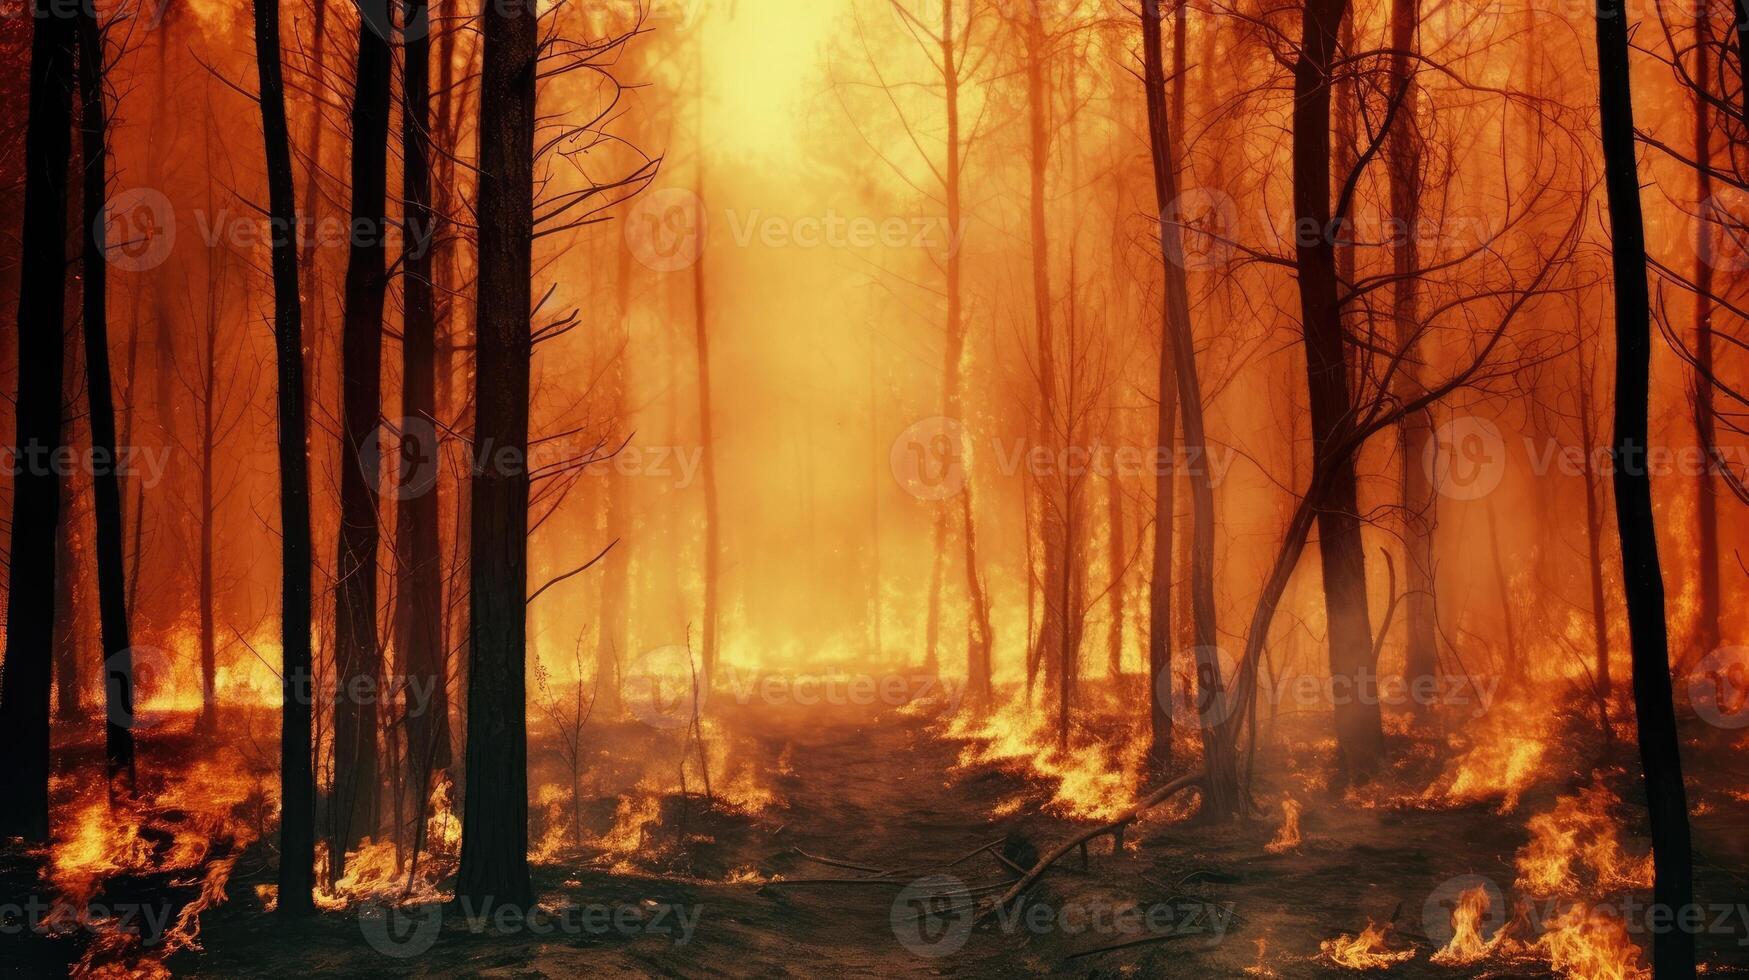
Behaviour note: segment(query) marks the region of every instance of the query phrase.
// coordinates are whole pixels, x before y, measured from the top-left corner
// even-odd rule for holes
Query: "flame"
[[[1480,931],[1491,902],[1486,887],[1479,885],[1462,893],[1451,918],[1452,939],[1430,957],[1435,964],[1458,966],[1471,964],[1491,956],[1506,937],[1503,929],[1491,939],[1485,939]]]
[[[1652,972],[1640,964],[1640,951],[1619,919],[1595,910],[1575,906],[1564,911],[1537,942],[1537,948],[1547,956],[1551,968],[1558,974],[1578,980],[1650,980]]]
[[[1139,785],[1137,775],[1148,741],[1133,730],[1121,740],[1121,749],[1096,742],[1060,748],[1050,712],[1034,708],[1019,694],[989,713],[977,716],[967,713],[956,714],[949,722],[945,737],[967,741],[957,758],[956,772],[987,764],[1019,769],[1054,783],[1052,798],[1043,807],[1047,813],[1076,820],[1101,821],[1115,819],[1135,804]]]
[[[1280,854],[1297,849],[1302,841],[1299,823],[1301,805],[1291,797],[1284,797],[1282,803],[1283,823],[1272,840],[1265,847],[1266,852],[1272,854]]]
[[[1325,940],[1320,943],[1320,956],[1338,967],[1354,970],[1387,969],[1397,963],[1413,959],[1415,950],[1392,951],[1384,948],[1385,930],[1369,920],[1368,925],[1359,936],[1341,935],[1334,939]]]
[[[142,790],[138,797],[111,800],[99,780],[75,793],[71,811],[55,822],[72,830],[49,847],[45,881],[70,908],[85,909],[106,879],[132,875],[168,875],[182,882],[198,882],[198,891],[152,947],[144,947],[140,933],[105,918],[81,922],[94,933],[72,973],[81,976],[168,977],[163,961],[179,950],[199,949],[200,914],[227,900],[227,887],[243,849],[250,844],[278,804],[231,749],[196,765],[162,788]],[[253,808],[258,818],[254,824],[243,818]]]
[[[1621,801],[1600,781],[1575,794],[1559,797],[1553,811],[1535,816],[1527,824],[1532,839],[1517,854],[1518,887],[1536,897],[1576,893],[1582,886],[1580,871],[1589,869],[1592,883],[1601,888],[1642,888],[1651,886],[1652,872],[1651,857],[1630,858],[1622,848],[1615,823],[1609,815]]]

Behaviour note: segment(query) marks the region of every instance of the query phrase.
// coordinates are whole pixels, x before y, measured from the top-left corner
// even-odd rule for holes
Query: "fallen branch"
[[[1042,858],[1029,870],[1001,897],[978,917],[981,921],[1016,899],[1033,884],[1058,860],[1092,840],[1107,834],[1115,836],[1147,810],[1159,805],[1185,789],[1202,784],[1206,778],[1206,773],[1197,772],[1174,779],[1150,794],[1113,821],[1082,832],[1068,839]]]

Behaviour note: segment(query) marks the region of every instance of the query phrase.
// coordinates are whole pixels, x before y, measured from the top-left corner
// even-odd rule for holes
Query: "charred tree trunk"
[[[715,465],[715,453],[706,282],[706,254],[701,244],[701,251],[692,267],[693,304],[699,409],[699,423],[701,455],[699,476],[703,485],[705,511],[704,574],[704,613],[701,631],[703,671],[706,685],[713,683],[717,664],[720,622],[720,569],[721,527]],[[700,140],[695,191],[701,208],[704,199],[703,148]]]
[[[1592,673],[1600,724],[1607,739],[1612,737],[1609,704],[1613,688],[1608,617],[1603,572],[1605,558],[1603,551],[1604,520],[1600,479],[1588,461],[1582,474],[1585,485],[1585,511],[1588,572],[1594,640]],[[1580,357],[1579,414],[1581,446],[1595,446],[1592,424],[1592,366],[1584,360],[1582,349]]]
[[[121,491],[116,465],[116,425],[107,333],[107,267],[104,214],[107,198],[107,137],[104,41],[92,7],[82,4],[79,25],[82,150],[85,169],[83,188],[83,340],[93,458],[92,476],[96,540],[99,612],[104,653],[106,771],[112,790],[131,794],[135,783],[133,673],[125,569],[125,548]]]
[[[356,86],[351,114],[351,218],[342,342],[342,440],[340,450],[340,519],[336,576],[335,698],[329,863],[332,879],[344,875],[345,852],[377,830],[377,698],[352,695],[380,684],[381,654],[377,638],[377,559],[379,520],[372,489],[378,460],[364,441],[377,438],[380,415],[382,323],[386,289],[386,169],[390,95],[389,0],[367,0],[361,5]]]
[[[406,729],[407,772],[417,803],[425,800],[431,773],[450,765],[442,626],[442,582],[436,391],[436,328],[433,285],[435,218],[431,203],[430,136],[430,40],[428,0],[412,0],[405,6],[406,42],[403,53],[403,155],[404,211],[402,398],[396,538],[400,584],[396,591],[395,642],[402,669],[412,683],[430,684],[431,698],[407,706]]]
[[[1170,339],[1172,309],[1169,301],[1162,306],[1162,337],[1158,376],[1157,456],[1155,470],[1154,537],[1151,571],[1148,673],[1150,688],[1150,766],[1163,773],[1173,759],[1172,599],[1177,467],[1161,465],[1161,459],[1170,459],[1177,425],[1178,389],[1173,357],[1174,347]],[[1182,241],[1178,227],[1167,228],[1168,210],[1177,195],[1177,175],[1166,114],[1163,54],[1160,38],[1161,16],[1157,0],[1141,9],[1144,40],[1144,79],[1151,131],[1151,146],[1162,244]],[[1174,270],[1169,255],[1164,266],[1169,291]]]
[[[1647,260],[1637,163],[1629,57],[1629,28],[1625,5],[1612,2],[1599,6],[1596,21],[1601,133],[1612,245],[1616,353],[1613,480],[1632,656],[1632,684],[1654,859],[1653,902],[1667,910],[1687,909],[1693,901],[1692,858],[1686,796],[1672,694],[1664,597],[1647,460],[1651,344]],[[1659,980],[1695,976],[1695,932],[1678,928],[1652,936],[1652,965]]]
[[[25,195],[18,319],[19,362],[15,445],[22,458],[14,481],[6,626],[6,658],[0,680],[0,744],[7,746],[8,762],[0,770],[0,837],[19,836],[36,843],[48,841],[49,718],[55,599],[57,527],[61,518],[59,481],[47,461],[60,450],[61,432],[68,184],[76,28],[73,12],[63,4],[37,0],[34,5],[29,107],[25,152]]]
[[[1032,297],[1034,310],[1037,387],[1039,399],[1035,436],[1042,449],[1058,445],[1060,432],[1056,393],[1057,369],[1049,267],[1049,236],[1046,211],[1046,184],[1049,156],[1048,113],[1044,60],[1046,39],[1039,5],[1028,5],[1025,26],[1025,61],[1028,125],[1029,224]],[[1067,553],[1067,501],[1059,474],[1036,474],[1034,478],[1040,504],[1038,527],[1040,537],[1042,617],[1035,641],[1039,649],[1031,655],[1043,669],[1045,692],[1059,700],[1060,716],[1065,716],[1072,680],[1065,676],[1063,651],[1067,636],[1069,612],[1063,602],[1067,588],[1069,560]],[[1066,738],[1066,727],[1058,734]]]
[[[1345,775],[1363,780],[1379,767],[1383,756],[1382,722],[1377,699],[1359,696],[1363,686],[1376,683],[1376,664],[1372,640],[1354,462],[1350,454],[1331,455],[1332,447],[1351,420],[1344,338],[1339,307],[1331,206],[1331,72],[1347,0],[1308,0],[1304,9],[1302,46],[1295,68],[1293,147],[1296,249],[1315,467],[1331,471],[1322,498],[1315,500],[1327,615],[1332,679],[1350,692],[1334,704],[1338,743]]]
[[[1123,588],[1127,561],[1127,548],[1125,534],[1124,494],[1118,468],[1114,466],[1107,478],[1107,557],[1110,579],[1106,598],[1110,629],[1107,642],[1108,671],[1114,681],[1121,678],[1126,614],[1126,599]],[[1113,428],[1113,445],[1118,444],[1117,431]]]
[[[457,898],[524,908],[534,900],[527,867],[526,612],[529,475],[525,466],[506,467],[478,467],[472,478],[471,541],[471,631],[466,754],[467,776]],[[482,16],[484,44],[479,132],[480,159],[477,210],[480,230],[475,387],[476,439],[525,459],[528,444],[533,218],[533,164],[538,36],[537,14],[532,5],[491,5]]]
[[[77,721],[83,710],[80,662],[82,656],[77,604],[75,600],[79,571],[72,530],[77,521],[76,504],[78,504],[71,478],[61,481],[60,493],[62,518],[56,534],[55,634],[52,672],[56,721]],[[75,444],[70,419],[62,434],[65,446]]]
[[[315,847],[315,783],[312,754],[311,571],[313,557],[305,412],[302,323],[295,233],[296,212],[279,43],[278,0],[255,0],[254,9],[259,90],[262,110],[271,227],[277,391],[277,448],[280,477],[282,638],[281,807],[277,910],[286,917],[313,914]]]
[[[1394,378],[1396,398],[1407,403],[1424,395],[1419,368],[1419,266],[1418,237],[1422,188],[1420,137],[1417,128],[1415,67],[1410,60],[1418,45],[1419,0],[1393,0],[1391,18],[1393,56],[1390,61],[1391,89],[1405,109],[1396,114],[1386,149],[1391,213],[1393,217],[1393,317],[1396,347],[1404,353],[1404,362]],[[1405,606],[1405,676],[1414,684],[1437,675],[1436,614],[1433,544],[1437,500],[1423,461],[1433,432],[1431,411],[1423,409],[1407,414],[1399,424],[1401,500],[1403,515],[1406,587]],[[1413,710],[1424,715],[1429,707],[1423,699],[1412,699]]]
[[[1693,651],[1701,657],[1720,643],[1720,570],[1718,540],[1717,487],[1711,465],[1716,441],[1716,418],[1713,396],[1713,327],[1714,231],[1712,221],[1702,220],[1696,223],[1694,337],[1694,417],[1698,446],[1708,455],[1698,474],[1696,486],[1696,561],[1698,565],[1699,603]],[[1702,88],[1695,99],[1694,157],[1696,165],[1696,199],[1704,209],[1712,199],[1711,105],[1704,87],[1712,77],[1710,11],[1704,5],[1695,11],[1695,80]]]
[[[1229,818],[1243,810],[1234,741],[1225,728],[1230,699],[1219,659],[1214,583],[1214,522],[1212,476],[1207,465],[1200,382],[1196,366],[1185,261],[1180,230],[1171,220],[1171,209],[1179,194],[1177,169],[1173,164],[1172,120],[1167,117],[1160,41],[1158,0],[1143,0],[1141,11],[1144,36],[1144,72],[1164,274],[1163,343],[1171,349],[1186,458],[1199,461],[1188,474],[1192,500],[1192,555],[1190,578],[1201,738],[1204,758],[1203,816],[1213,819]]]

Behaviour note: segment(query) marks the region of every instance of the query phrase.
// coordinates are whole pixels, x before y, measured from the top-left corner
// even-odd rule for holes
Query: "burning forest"
[[[0,674],[0,972],[28,977],[567,976],[1553,977],[1592,980],[1749,976],[1749,576],[1739,536],[1749,530],[1749,16],[1743,4],[1417,0],[8,0],[0,5],[0,412],[4,643]]]

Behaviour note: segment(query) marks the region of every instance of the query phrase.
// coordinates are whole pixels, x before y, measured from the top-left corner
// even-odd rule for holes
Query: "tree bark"
[[[1209,819],[1225,819],[1242,811],[1234,740],[1227,737],[1224,724],[1229,707],[1219,656],[1214,587],[1214,522],[1212,476],[1206,462],[1206,441],[1190,311],[1186,267],[1180,229],[1171,222],[1171,210],[1179,195],[1171,126],[1166,110],[1159,26],[1159,0],[1143,0],[1141,11],[1144,36],[1144,73],[1164,275],[1163,344],[1169,346],[1180,410],[1185,458],[1199,461],[1188,474],[1192,498],[1192,554],[1190,584],[1205,781],[1202,814]]]
[[[1629,29],[1625,5],[1611,1],[1598,7],[1596,23],[1601,134],[1612,242],[1616,355],[1613,480],[1632,656],[1632,685],[1654,860],[1653,902],[1666,910],[1687,909],[1693,900],[1692,850],[1671,684],[1663,582],[1659,563],[1650,478],[1647,466],[1651,339],[1647,261],[1637,162],[1629,55]],[[1695,934],[1680,928],[1652,935],[1652,965],[1658,980],[1695,976]]]
[[[132,656],[125,575],[125,550],[121,489],[116,467],[116,426],[107,331],[107,266],[104,213],[107,199],[107,132],[103,36],[91,5],[80,5],[79,24],[82,150],[85,169],[83,189],[83,339],[93,456],[92,478],[96,534],[99,612],[105,661],[105,741],[106,771],[112,790],[131,795],[135,783],[134,704]]]
[[[1159,464],[1170,459],[1177,425],[1178,391],[1170,333],[1170,303],[1162,306],[1162,331],[1157,394],[1157,451],[1155,479],[1154,533],[1150,585],[1149,659],[1150,721],[1149,763],[1158,772],[1164,772],[1173,760],[1172,599],[1177,468]],[[1165,110],[1163,54],[1159,33],[1161,27],[1158,0],[1143,8],[1141,25],[1144,37],[1144,74],[1151,131],[1151,146],[1163,245],[1169,235],[1181,243],[1177,228],[1167,229],[1167,209],[1176,197],[1177,176]],[[1173,276],[1169,255],[1164,266],[1167,281]]]
[[[436,391],[436,333],[432,252],[436,219],[431,204],[430,135],[430,41],[428,0],[410,0],[404,8],[408,30],[403,53],[403,173],[404,211],[402,397],[396,538],[400,583],[396,591],[395,642],[402,669],[414,684],[430,684],[431,698],[406,707],[407,772],[418,803],[425,799],[432,771],[449,767],[448,712],[442,616],[442,582]]]
[[[356,696],[351,692],[376,689],[382,674],[377,629],[377,559],[379,520],[372,488],[377,458],[363,443],[377,437],[381,408],[381,345],[386,283],[386,172],[390,95],[389,0],[367,0],[361,5],[356,85],[351,113],[351,231],[344,291],[345,305],[342,333],[342,437],[340,451],[340,515],[336,569],[336,680],[329,858],[331,878],[343,876],[346,851],[377,831],[377,698]]]
[[[1696,486],[1696,556],[1699,590],[1696,631],[1693,649],[1698,657],[1717,647],[1720,641],[1720,569],[1718,539],[1717,486],[1711,465],[1716,440],[1716,419],[1713,396],[1713,259],[1714,230],[1710,220],[1696,222],[1694,341],[1695,382],[1693,411],[1698,445],[1707,455],[1707,464],[1699,469]],[[1712,77],[1710,10],[1703,6],[1696,8],[1694,77],[1703,88],[1695,99],[1694,158],[1696,162],[1696,199],[1702,209],[1710,207],[1712,196],[1711,107],[1704,86]]]
[[[1393,318],[1396,348],[1404,352],[1404,361],[1394,378],[1395,396],[1406,402],[1425,394],[1420,378],[1418,244],[1421,193],[1421,139],[1417,128],[1415,67],[1410,56],[1418,49],[1419,0],[1393,0],[1391,18],[1393,56],[1390,60],[1391,89],[1403,106],[1387,139],[1386,158],[1393,229]],[[1401,497],[1405,559],[1405,676],[1414,684],[1436,676],[1438,670],[1437,621],[1433,544],[1437,500],[1423,461],[1434,432],[1430,410],[1408,413],[1399,424]],[[1413,711],[1424,715],[1430,706],[1422,699],[1413,699]]]
[[[472,479],[471,544],[471,631],[466,758],[467,776],[457,898],[523,908],[534,901],[527,865],[526,615],[529,474],[525,465],[477,467]],[[520,461],[526,459],[528,439],[534,174],[533,170],[538,24],[533,5],[489,5],[482,17],[484,44],[479,132],[480,158],[477,211],[479,222],[475,395],[477,443]]]
[[[1293,153],[1296,252],[1315,461],[1325,461],[1335,440],[1352,420],[1337,283],[1331,209],[1331,71],[1347,0],[1307,0],[1303,15],[1303,39],[1294,72]],[[1328,627],[1331,676],[1349,691],[1335,700],[1336,729],[1343,770],[1349,778],[1364,779],[1377,769],[1383,758],[1382,723],[1377,698],[1359,696],[1376,680],[1354,462],[1348,457],[1327,460],[1331,478],[1316,505]]]
[[[312,754],[311,571],[313,559],[305,412],[302,319],[295,234],[296,210],[281,65],[278,0],[254,0],[257,65],[269,194],[277,393],[277,449],[280,477],[282,640],[281,807],[277,910],[285,917],[313,914],[315,847],[315,783]]]
[[[0,837],[19,836],[34,843],[48,841],[49,718],[56,573],[55,539],[60,518],[60,482],[47,461],[60,450],[69,160],[76,24],[65,4],[36,0],[34,6],[29,105],[25,152],[25,196],[17,328],[19,362],[15,445],[22,456],[14,482],[6,626],[6,657],[0,679],[0,745],[7,746],[8,762],[0,770]]]

